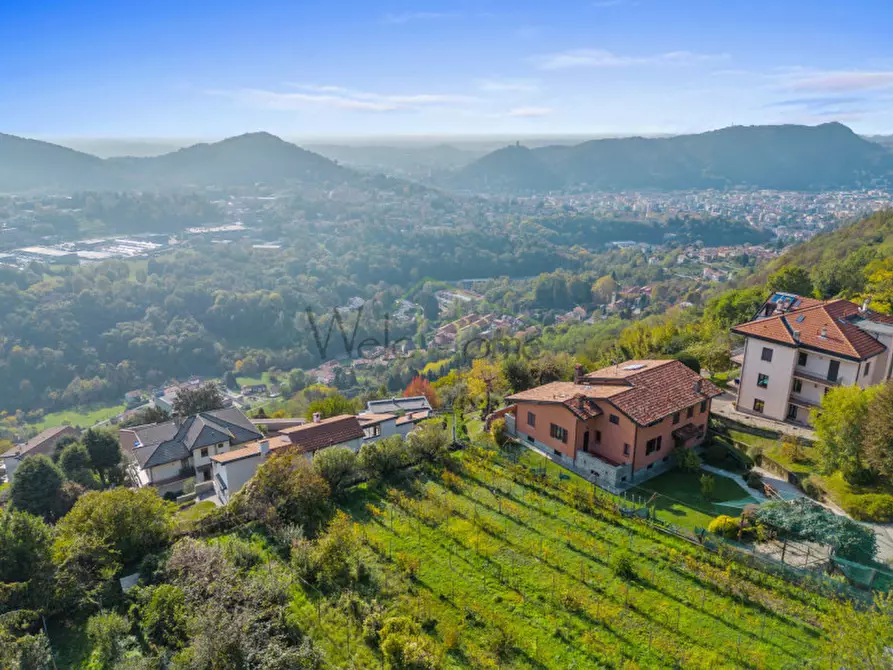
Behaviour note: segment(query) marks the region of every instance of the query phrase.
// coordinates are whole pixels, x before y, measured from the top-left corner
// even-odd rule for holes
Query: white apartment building
[[[764,304],[754,319],[732,329],[732,333],[744,336],[745,346],[736,407],[740,411],[776,420],[811,425],[810,411],[820,406],[822,396],[832,387],[856,384],[862,387],[878,384],[890,378],[893,364],[893,317],[870,311],[867,301],[861,306],[846,300],[821,301],[780,292],[772,295]]]

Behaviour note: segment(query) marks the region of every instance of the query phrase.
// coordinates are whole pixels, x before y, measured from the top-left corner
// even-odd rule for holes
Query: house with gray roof
[[[404,397],[367,401],[367,412],[375,414],[380,414],[395,413],[400,414],[409,413],[426,412],[426,416],[432,411],[432,407],[425,396],[416,396],[412,397]]]
[[[216,455],[226,453],[249,442],[255,441],[263,437],[261,431],[238,408],[228,408],[196,414],[181,420],[177,419],[162,423],[125,428],[118,431],[121,448],[133,456],[133,476],[140,486],[154,486],[162,492],[180,492],[186,479],[194,477],[197,484],[212,480],[211,458]]]

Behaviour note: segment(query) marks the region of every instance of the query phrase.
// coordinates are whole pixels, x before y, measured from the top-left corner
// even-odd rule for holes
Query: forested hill
[[[199,144],[170,153],[148,158],[116,158],[104,159],[45,142],[25,139],[9,135],[0,135],[0,192],[44,191],[115,190],[121,189],[150,190],[156,188],[180,188],[192,186],[249,186],[258,183],[276,184],[287,182],[299,182],[317,186],[352,182],[357,174],[317,154],[307,151],[267,133],[252,133],[209,144]]]
[[[39,190],[47,191],[66,190],[116,189],[122,186],[121,178],[110,171],[106,162],[92,155],[45,142],[0,133],[0,193]]]
[[[810,240],[794,247],[750,278],[749,283],[756,285],[764,281],[767,276],[784,268],[795,268],[799,277],[798,286],[781,286],[802,293],[815,292],[819,297],[828,298],[840,295],[849,298],[873,297],[872,307],[884,311],[893,311],[893,209],[878,212],[862,220],[816,236]]]
[[[860,137],[838,122],[813,127],[796,125],[732,127],[700,134],[661,138],[630,138],[594,140],[573,146],[551,146],[521,151],[523,147],[511,147],[511,155],[504,149],[484,157],[462,170],[454,180],[463,187],[484,190],[549,190],[558,185],[613,189],[647,188],[664,189],[712,188],[744,186],[785,190],[806,190],[827,187],[853,187],[893,173],[893,153],[880,145]]]

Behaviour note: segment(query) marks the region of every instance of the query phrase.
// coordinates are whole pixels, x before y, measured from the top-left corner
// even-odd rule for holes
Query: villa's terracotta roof
[[[521,401],[563,404],[581,419],[590,418],[581,416],[573,409],[580,406],[576,399],[581,397],[593,400],[603,400],[614,406],[641,426],[649,425],[663,418],[721,394],[720,389],[677,360],[642,360],[629,361],[585,375],[581,384],[569,382],[555,382],[509,396],[506,401],[514,402]]]
[[[342,415],[282,430],[281,433],[286,437],[303,452],[312,452],[327,447],[346,443],[356,439],[362,439],[365,434],[356,416],[352,415]]]
[[[241,448],[212,456],[211,460],[218,463],[224,464],[261,454],[261,443],[267,441],[271,452],[291,445],[290,440],[283,436],[277,437],[272,437],[267,440],[259,440],[248,444]]]
[[[733,328],[732,332],[742,335],[755,337],[795,347],[805,347],[861,361],[886,351],[884,345],[865,331],[850,323],[849,319],[860,316],[859,306],[847,300],[833,300],[809,307],[748,322]],[[861,316],[873,321],[888,322],[882,315],[862,312]]]

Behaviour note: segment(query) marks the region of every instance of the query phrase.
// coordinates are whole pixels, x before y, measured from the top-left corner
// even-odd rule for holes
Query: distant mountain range
[[[517,145],[504,148],[487,155],[458,172],[451,180],[451,186],[478,191],[545,191],[563,187],[587,187],[601,189],[672,189],[746,187],[799,190],[865,185],[873,179],[893,174],[893,153],[877,143],[862,138],[840,123],[829,123],[814,127],[797,125],[732,127],[700,134],[660,138],[630,138],[594,140],[573,146],[552,146],[530,149]]]
[[[104,190],[248,186],[258,183],[276,184],[291,181],[317,185],[343,183],[354,180],[355,173],[317,154],[307,151],[267,133],[250,133],[210,144],[199,144],[158,156],[101,159],[95,156],[45,142],[0,134],[0,192]]]
[[[370,170],[415,177],[447,187],[480,192],[537,192],[576,187],[602,189],[677,189],[745,187],[801,190],[868,185],[873,179],[893,175],[893,152],[880,143],[860,137],[838,122],[813,127],[789,125],[777,126],[732,127],[700,134],[670,137],[597,139],[573,145],[559,144],[530,148],[516,144],[487,153],[445,145],[429,147],[356,147],[318,146],[333,160],[266,133],[251,133],[208,144],[198,144],[156,156],[103,158],[50,143],[0,134],[0,193],[39,191],[68,192],[87,190],[139,190],[214,186],[229,187],[295,182],[324,187],[358,180],[358,173],[334,161],[341,161]]]

